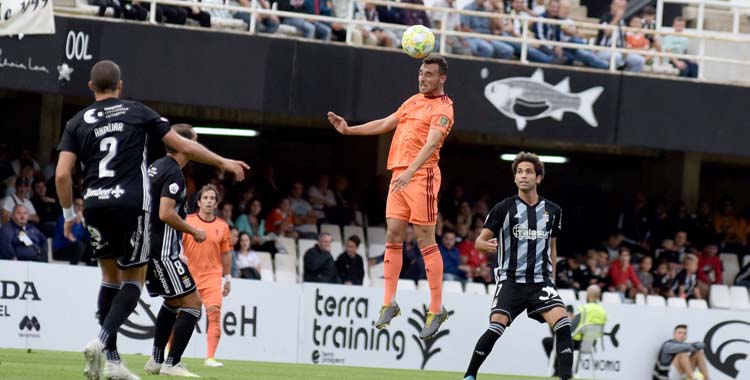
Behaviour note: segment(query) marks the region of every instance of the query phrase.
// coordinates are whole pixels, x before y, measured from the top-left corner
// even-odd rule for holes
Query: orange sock
[[[426,274],[430,290],[430,312],[437,313],[441,312],[442,302],[443,263],[441,254],[437,245],[435,244],[421,249],[425,264]]]
[[[221,333],[221,329],[220,318],[221,314],[220,309],[214,309],[207,313],[208,324],[207,333],[207,358],[212,360],[215,356],[215,354],[220,339]]]
[[[402,252],[403,248],[403,244],[386,244],[386,247],[384,259],[384,278],[385,282],[384,286],[385,288],[384,305],[389,305],[392,301],[395,295],[400,274],[402,268],[403,256]]]

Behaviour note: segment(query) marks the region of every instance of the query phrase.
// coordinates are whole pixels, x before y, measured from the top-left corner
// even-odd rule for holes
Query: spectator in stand
[[[711,204],[705,200],[700,200],[697,211],[692,217],[693,221],[693,225],[691,230],[691,238],[696,245],[696,246],[701,247],[711,243],[717,243],[721,240],[717,238],[714,226],[713,214],[711,208]]]
[[[549,3],[545,4],[545,0],[535,0],[532,7],[530,12],[529,13],[533,16],[534,16],[538,17],[545,13],[549,8]],[[551,0],[550,3],[553,1],[555,0]]]
[[[11,219],[11,215],[15,206],[19,204],[24,205],[28,221],[35,223],[39,223],[40,220],[32,203],[27,194],[29,193],[31,183],[28,178],[21,176],[17,177],[15,182],[14,193],[4,198],[2,205],[2,223],[6,223]]]
[[[696,379],[696,374],[701,373],[704,379],[709,379],[709,375],[704,352],[703,352],[705,344],[700,341],[690,343],[686,343],[687,333],[687,325],[677,325],[674,330],[673,339],[667,341],[661,346],[654,369],[654,379],[684,379],[691,380]]]
[[[251,247],[251,238],[247,233],[243,232],[239,235],[238,243],[234,248],[236,255],[237,270],[238,270],[240,278],[259,280],[261,279],[260,268],[260,256]]]
[[[636,293],[644,294],[648,294],[648,290],[643,286],[637,276],[633,267],[630,263],[631,255],[630,250],[626,247],[621,247],[618,259],[612,263],[609,271],[610,285],[610,291],[615,291],[628,298],[634,298]]]
[[[198,22],[201,27],[210,28],[211,26],[211,15],[207,12],[200,9],[199,4],[200,4],[199,0],[182,0],[190,3],[192,5],[184,7],[186,17],[194,20]]]
[[[239,195],[238,199],[236,203],[237,208],[235,211],[239,214],[243,214],[248,212],[249,206],[251,200],[254,199],[254,195],[255,191],[253,186],[249,186],[243,190]]]
[[[470,276],[474,282],[489,284],[493,283],[493,275],[488,264],[487,254],[476,250],[475,245],[475,241],[481,231],[482,230],[470,230],[468,235],[457,247],[460,256],[461,262],[468,266]]]
[[[304,184],[300,181],[295,181],[292,186],[290,197],[289,196],[291,210],[294,217],[295,229],[301,236],[312,234],[317,234],[317,227],[318,219],[311,204],[307,200],[303,198],[304,190]]]
[[[512,46],[507,43],[500,41],[472,37],[466,39],[473,55],[484,57],[493,57],[504,59],[512,59],[514,50]],[[490,25],[490,19],[486,17],[467,15],[461,15],[461,25],[462,31],[483,34],[491,34]],[[485,4],[485,0],[475,0],[465,6],[464,10],[483,12],[490,12],[490,10]]]
[[[332,236],[326,232],[319,234],[317,245],[307,250],[304,255],[304,282],[331,283],[339,283],[336,265],[330,251],[332,240]]]
[[[631,30],[626,32],[626,44],[627,48],[631,49],[642,50],[648,50],[651,48],[650,41],[645,33],[640,30],[635,31]],[[632,17],[630,21],[628,26],[631,28],[641,29],[643,24],[642,23],[642,19],[639,17]]]
[[[404,8],[400,8],[401,16],[400,18],[404,25],[422,25],[428,28],[432,28],[432,23],[425,10],[419,9]],[[419,5],[424,5],[423,0],[401,0],[402,3],[405,3]]]
[[[304,38],[310,39],[315,38],[323,40],[330,40],[331,34],[331,28],[320,22],[314,22],[306,20],[303,16],[298,17],[286,17],[282,19],[282,23],[288,25],[295,27]],[[278,10],[303,14],[309,14],[305,0],[275,0],[278,4]]]
[[[457,225],[456,234],[456,239],[457,245],[459,245],[466,240],[469,239],[469,235],[470,231],[469,226],[468,224],[459,224]],[[473,240],[476,238],[472,239]]]
[[[669,264],[670,270],[674,268],[681,263],[680,256],[679,252],[676,249],[673,239],[664,239],[660,248],[655,251],[656,258],[661,262],[665,262]]]
[[[417,280],[426,279],[426,274],[424,260],[418,245],[413,227],[409,225],[406,230],[404,243],[403,246],[403,261],[402,270],[400,274],[400,278],[405,279],[410,279],[416,282]]]
[[[679,231],[675,233],[674,244],[674,249],[678,252],[680,261],[681,261],[685,254],[692,252],[694,250],[690,248],[690,244],[688,241],[688,234],[684,231]]]
[[[282,236],[296,239],[299,236],[295,230],[294,216],[291,210],[291,205],[288,198],[283,198],[279,203],[278,207],[271,212],[268,217],[266,223],[266,227],[267,231],[278,236]]]
[[[364,263],[362,258],[357,252],[361,241],[358,236],[352,235],[346,241],[345,251],[339,255],[336,261],[336,266],[339,280],[345,285],[363,285],[364,273]]]
[[[662,44],[662,51],[675,54],[688,54],[689,39],[685,36],[673,35],[669,35],[664,37]],[[680,76],[683,77],[697,78],[698,74],[698,65],[692,61],[675,58],[669,58],[670,62],[680,71]],[[679,16],[674,18],[673,23],[674,32],[679,33],[683,33],[685,28],[685,19]]]
[[[279,17],[272,15],[261,15],[256,15],[255,32],[267,33],[271,34],[277,31],[280,23]],[[232,16],[233,18],[243,20],[247,26],[247,30],[249,31],[251,22],[251,13],[247,12],[235,12]],[[228,5],[239,6],[249,8],[251,7],[251,0],[231,0]],[[269,2],[266,0],[257,0],[258,8],[267,10],[271,8]]]
[[[330,2],[329,0],[304,0],[306,12],[309,14],[323,16],[332,16],[332,12]],[[311,21],[315,26],[317,35],[319,35],[321,40],[330,40],[333,32],[332,26],[329,22],[315,21]],[[339,32],[343,32],[345,37],[345,27],[341,24],[337,24],[336,26],[339,30]]]
[[[470,54],[471,50],[469,44],[465,38],[456,36],[446,36],[446,42],[445,51],[450,54],[455,54],[459,55],[466,54]],[[446,21],[446,30],[451,31],[461,31],[461,16],[456,13],[448,13]],[[429,13],[432,25],[439,30],[442,26],[444,12],[440,11],[431,11]],[[447,8],[454,8],[455,0],[437,0],[432,3],[432,7]],[[440,47],[436,46],[436,50]],[[436,38],[440,39],[437,35]]]
[[[64,222],[64,218],[62,214],[58,218],[56,227],[54,231],[52,257],[56,260],[65,261],[69,261],[71,265],[77,265],[81,260],[88,265],[96,265],[96,262],[89,259],[92,252],[92,248],[89,242],[89,234],[86,228],[83,224],[83,200],[80,198],[75,198],[73,204],[76,216],[72,230],[72,234],[76,240],[72,241],[64,236],[63,230]]]
[[[25,178],[29,185],[34,182],[35,176],[35,171],[31,162],[29,161],[22,161],[20,164],[21,168],[19,174],[9,180],[8,186],[6,190],[5,196],[9,196],[16,193],[15,182],[20,178]],[[24,198],[30,198],[33,194],[30,187],[24,193]]]
[[[688,253],[683,260],[683,268],[674,279],[670,291],[670,296],[674,296],[686,299],[704,299],[703,295],[697,285],[697,273],[699,261],[697,256]]]
[[[456,226],[464,224],[467,225],[472,222],[473,215],[471,207],[468,201],[462,201],[459,207],[458,213],[455,219],[451,221],[454,222]]]
[[[562,26],[558,24],[549,24],[537,22],[532,25],[532,31],[534,32],[535,38],[545,41],[562,41]],[[550,0],[545,9],[542,4],[542,8],[532,12],[537,15],[537,17],[557,20],[561,20],[560,12],[561,8],[561,4],[560,0]],[[545,53],[554,55],[558,59],[562,61],[567,61],[567,58],[562,47],[554,47],[550,45],[545,45],[540,47]],[[540,14],[536,12],[541,11]]]
[[[256,250],[268,252],[274,255],[278,252],[272,235],[266,235],[266,223],[261,217],[262,205],[259,199],[255,198],[250,203],[250,208],[248,213],[239,216],[235,223],[235,227],[241,232],[247,233],[251,239],[251,247]]]
[[[657,266],[656,270],[653,272],[654,278],[653,288],[655,293],[663,296],[668,297],[670,293],[670,289],[674,278],[674,272],[670,270],[667,262],[661,261]]]
[[[530,62],[553,63],[556,59],[554,52],[541,49],[539,45],[531,44],[527,44],[527,57]],[[531,16],[528,12],[523,0],[513,0],[510,14],[524,18],[531,17]],[[505,31],[510,35],[516,37],[521,38],[523,34],[523,21],[520,19],[516,19],[512,20],[513,29]],[[522,50],[522,44],[517,42],[508,42],[508,44],[514,48],[515,55],[520,57]],[[556,9],[559,9],[559,3],[556,3]]]
[[[655,281],[653,273],[651,272],[653,268],[653,258],[649,256],[645,256],[641,259],[637,273],[637,276],[642,286],[647,289],[648,293],[646,294],[656,294],[654,290],[654,281]]]
[[[718,254],[718,247],[713,244],[709,244],[704,249],[699,258],[697,277],[698,281],[698,286],[702,294],[709,294],[710,285],[715,284],[719,285],[723,283],[722,270],[722,264]]]
[[[599,253],[594,250],[589,250],[586,255],[585,264],[580,266],[574,270],[573,277],[573,281],[579,284],[581,288],[585,288],[591,285],[597,285],[604,284],[604,279],[605,275],[600,267],[598,263]]]
[[[558,262],[556,266],[556,279],[555,283],[558,288],[567,289],[573,289],[577,291],[581,289],[581,287],[579,283],[575,281],[575,272],[579,267],[576,256],[570,256]]]
[[[647,5],[643,10],[641,14],[642,22],[641,28],[648,30],[657,30],[656,19],[656,10],[652,5]],[[646,35],[650,43],[651,47],[657,50],[661,50],[661,45],[660,36],[650,33]]]
[[[52,237],[54,234],[55,226],[57,222],[57,218],[62,212],[57,201],[52,198],[47,196],[47,189],[44,180],[38,179],[33,182],[32,186],[34,195],[30,199],[30,200],[39,218],[38,228],[48,237]]]
[[[734,204],[732,200],[728,198],[723,198],[722,203],[721,211],[714,216],[714,226],[716,233],[721,241],[724,250],[731,252],[743,252],[747,244],[746,235],[747,228],[744,219],[735,215]]]
[[[619,256],[620,252],[620,248],[625,238],[621,232],[613,232],[608,237],[607,241],[602,243],[602,250],[606,251],[610,261],[615,260]]]
[[[220,214],[219,216],[227,222],[231,229],[234,227],[234,221],[233,212],[234,208],[233,204],[226,202],[222,202],[222,203],[219,208]]]
[[[30,164],[34,172],[38,172],[42,170],[38,162],[33,158],[31,148],[22,148],[19,153],[16,159],[15,159],[10,163],[16,175],[20,175],[22,173],[21,169],[22,169],[25,163]]]
[[[315,214],[318,219],[327,221],[326,209],[337,206],[336,199],[333,191],[329,187],[329,176],[324,174],[319,176],[316,185],[308,187],[308,197],[315,211]]]
[[[609,61],[611,55],[614,54],[617,67],[624,67],[626,71],[641,72],[646,59],[642,55],[636,54],[628,54],[624,55],[618,52],[613,53],[608,50],[597,51],[597,55],[601,60]],[[600,23],[604,25],[609,25],[622,27],[626,26],[624,18],[627,5],[627,0],[612,0],[610,7],[610,12],[601,17]],[[621,48],[625,46],[625,33],[620,29],[614,31],[610,30],[600,30],[597,37],[598,46],[611,46],[612,37],[616,39],[616,46]]]
[[[373,35],[377,42],[377,46],[388,47],[396,47],[399,43],[397,37],[392,31],[383,29],[379,27],[364,27],[369,29],[369,33]],[[371,3],[365,3],[365,8],[362,15],[363,19],[372,22],[380,22],[380,17],[376,6]],[[363,29],[364,34],[367,29]]]
[[[26,261],[47,261],[47,238],[35,227],[29,223],[29,216],[26,206],[22,203],[18,203],[12,209],[11,220],[0,227],[0,259]]]
[[[737,276],[736,276],[734,284],[738,286],[742,286],[746,287],[750,289],[750,262],[749,262],[743,266],[740,270]]]
[[[347,18],[349,13],[349,7],[354,6],[354,19],[359,20],[364,18],[364,13],[357,2],[350,0],[332,0],[332,9],[334,17],[343,18]],[[356,26],[351,29],[352,34],[351,39],[352,43],[356,45],[377,45],[377,39],[368,27]],[[345,41],[346,37],[346,26],[342,24],[336,25],[335,22],[332,26],[334,31],[334,35],[338,41]],[[343,35],[340,31],[344,31]]]
[[[471,270],[470,268],[461,257],[456,245],[456,237],[455,232],[448,230],[443,232],[443,235],[439,247],[444,265],[444,281],[458,281],[465,283],[471,276]]]

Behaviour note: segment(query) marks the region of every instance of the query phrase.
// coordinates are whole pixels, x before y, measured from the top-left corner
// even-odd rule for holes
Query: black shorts
[[[94,249],[93,259],[117,258],[119,267],[125,269],[145,265],[148,260],[148,250],[143,248],[148,246],[149,231],[147,227],[149,223],[149,213],[137,208],[90,208],[84,210],[84,218],[86,227],[91,237],[91,243]]]
[[[506,315],[509,319],[509,324],[526,309],[529,318],[535,319],[541,323],[546,323],[541,314],[556,307],[560,307],[565,308],[565,304],[557,292],[555,285],[551,282],[541,283],[518,283],[508,280],[498,283],[493,300],[491,314],[501,313]]]
[[[196,290],[196,284],[188,268],[179,257],[173,257],[157,258],[153,257],[149,259],[146,284],[149,294],[153,297],[160,296],[166,299],[170,299],[184,296],[193,292]]]

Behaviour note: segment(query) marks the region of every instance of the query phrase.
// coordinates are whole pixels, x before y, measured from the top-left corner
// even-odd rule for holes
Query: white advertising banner
[[[0,35],[50,34],[55,34],[55,29],[52,0],[0,0]]]
[[[225,298],[222,310],[222,336],[217,354],[219,358],[258,361],[412,369],[464,371],[477,339],[487,328],[491,296],[456,294],[445,294],[445,305],[452,313],[435,339],[425,342],[417,336],[424,323],[430,294],[422,291],[398,291],[397,298],[403,312],[386,330],[377,330],[374,326],[382,301],[382,289],[320,284],[287,285],[235,279],[231,295]],[[604,335],[597,343],[594,358],[581,357],[581,377],[589,378],[594,367],[597,379],[649,379],[660,345],[671,337],[674,325],[688,324],[688,341],[704,341],[712,380],[750,379],[750,312],[663,308],[643,306],[603,304],[609,315]],[[98,331],[95,315],[99,278],[98,268],[0,261],[0,346],[7,348],[28,348],[79,351]],[[521,315],[506,331],[483,366],[482,372],[500,374],[546,376],[548,360],[541,341],[552,336],[549,327]],[[135,312],[121,329],[118,343],[122,352],[150,354],[155,320],[162,301],[144,294]],[[206,348],[206,319],[203,315],[185,356],[204,357]]]

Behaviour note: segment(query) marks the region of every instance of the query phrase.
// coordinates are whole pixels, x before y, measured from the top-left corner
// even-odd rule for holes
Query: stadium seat
[[[296,258],[292,255],[282,254],[276,254],[274,258],[274,270],[276,274],[282,271],[297,273],[297,262]]]
[[[287,271],[277,271],[275,275],[276,280],[275,283],[292,284],[296,284],[297,282],[297,277],[296,273]]]
[[[367,245],[363,228],[359,226],[353,226],[343,226],[343,239],[347,239],[351,236],[355,236],[360,237],[361,243],[360,247],[364,247]]]
[[[265,270],[268,270],[273,271],[273,266],[271,254],[267,252],[257,252],[260,258],[260,266],[261,272]]]
[[[340,226],[333,224],[321,224],[320,228],[320,232],[323,233],[328,233],[332,236],[333,240],[339,242],[343,242]]]
[[[622,299],[620,294],[615,292],[604,292],[602,295],[602,303],[618,304],[622,304]]]
[[[417,283],[417,290],[422,291],[429,291],[429,284],[427,280],[425,279],[419,279]]]
[[[398,282],[398,290],[416,290],[416,285],[414,281],[406,279],[399,279]]]
[[[446,293],[463,293],[463,287],[460,281],[444,281],[443,284],[443,292]],[[429,291],[429,286],[428,289]]]
[[[371,286],[374,287],[380,287],[380,288],[384,287],[384,279],[381,277],[377,278],[373,277],[371,280]]]
[[[266,282],[273,282],[274,280],[274,274],[272,269],[261,269],[260,273],[261,277],[261,281]]]
[[[370,245],[376,244],[380,244],[385,245],[386,237],[386,229],[383,227],[367,227],[367,240]]]
[[[665,307],[666,305],[666,301],[664,297],[660,295],[648,295],[646,298],[646,304],[649,306]]]
[[[750,263],[750,255],[745,255],[745,257],[743,259],[742,263],[742,267],[743,267],[749,263]]]
[[[667,304],[666,302],[667,307],[676,308],[687,308],[687,303],[685,299],[678,297],[669,297],[667,300]]]
[[[709,304],[711,308],[726,309],[731,308],[731,300],[729,291],[729,287],[725,285],[711,285],[709,296]]]
[[[465,293],[470,294],[482,295],[486,295],[487,293],[487,288],[485,284],[473,282],[468,282],[466,285]]]
[[[637,293],[635,297],[635,304],[643,306],[646,305],[646,298],[644,294]]]
[[[738,256],[733,253],[720,253],[720,259],[722,263],[722,270],[723,268],[722,277],[722,284],[729,285],[733,284],[735,278],[739,272],[740,269]]]
[[[731,286],[730,290],[731,308],[737,310],[750,310],[750,296],[747,288],[740,286]]]
[[[235,19],[231,18],[227,18],[211,17],[211,25],[212,29],[218,29],[231,30],[244,31],[247,27],[243,20]]]
[[[368,258],[375,258],[381,256],[383,256],[385,251],[385,245],[383,244],[370,244],[368,247]]]
[[[291,238],[281,237],[277,237],[276,240],[286,253],[295,256],[293,257],[297,257],[297,246],[295,240]]]
[[[693,309],[708,309],[708,304],[705,300],[701,299],[690,299],[692,300],[688,300],[688,308]]]
[[[377,280],[382,280],[384,275],[384,265],[383,263],[379,263],[369,267],[369,272],[370,278],[373,283]]]
[[[558,293],[562,299],[566,304],[572,304],[576,302],[576,295],[574,290],[572,289],[558,289]]]
[[[587,292],[584,290],[579,290],[578,293],[578,300],[582,302],[586,302],[587,298]]]

